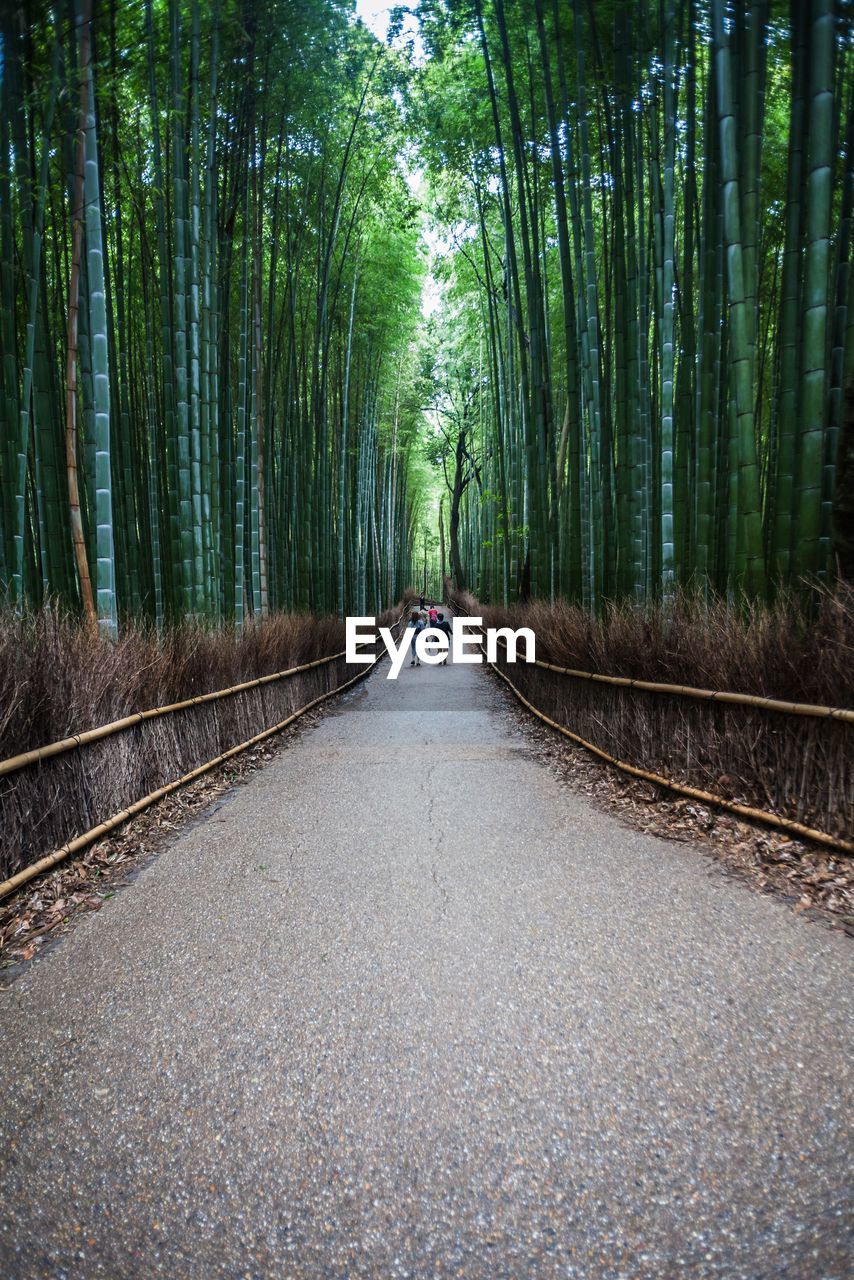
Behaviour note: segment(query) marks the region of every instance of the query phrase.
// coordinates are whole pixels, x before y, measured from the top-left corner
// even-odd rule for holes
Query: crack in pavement
[[[434,783],[438,765],[436,761],[428,760],[424,783],[427,794],[427,824],[431,842],[431,848],[436,858],[442,858],[444,851],[444,832],[441,819],[444,815],[440,814],[440,820],[436,822],[436,793]],[[430,868],[432,881],[440,896],[439,920],[442,920],[447,914],[450,898],[446,883],[440,879],[438,872],[438,862],[434,860]],[[432,748],[432,742],[427,749]]]

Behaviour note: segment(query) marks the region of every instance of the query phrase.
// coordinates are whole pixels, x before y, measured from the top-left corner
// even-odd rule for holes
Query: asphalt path
[[[851,1275],[851,941],[730,880],[700,850],[634,832],[562,783],[531,752],[501,689],[478,667],[406,668],[394,683],[379,670],[205,820],[196,825],[0,996],[2,1091],[0,1106],[0,1274],[7,1280],[413,1277],[635,1277],[792,1277],[826,1280]]]

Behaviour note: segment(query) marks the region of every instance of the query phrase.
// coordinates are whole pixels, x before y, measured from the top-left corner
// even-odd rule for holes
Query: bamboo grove
[[[849,271],[854,188],[854,34],[849,0],[744,0],[634,0],[422,0],[420,25],[430,58],[422,73],[418,110],[422,152],[444,235],[445,315],[433,365],[442,383],[445,419],[436,440],[446,469],[452,576],[487,600],[560,595],[596,608],[605,598],[666,599],[682,584],[717,594],[763,598],[788,585],[854,570],[854,423],[845,420],[845,389],[854,379],[854,272]]]
[[[416,514],[407,473],[416,421],[407,405],[411,339],[422,282],[417,217],[400,165],[404,67],[336,0],[273,0],[260,6],[246,0],[62,0],[49,4],[2,4],[0,108],[0,591],[16,605],[58,597],[113,634],[121,617],[243,619],[278,608],[376,612],[405,589]]]

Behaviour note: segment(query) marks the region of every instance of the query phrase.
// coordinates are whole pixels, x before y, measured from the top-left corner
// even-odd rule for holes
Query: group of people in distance
[[[420,633],[426,629],[443,632],[447,637],[449,646],[451,641],[452,631],[450,622],[445,619],[444,612],[438,609],[434,601],[426,601],[422,594],[418,609],[413,609],[407,627],[407,631],[411,632],[410,639],[411,660],[410,666],[422,665],[416,649],[416,641]],[[447,664],[449,650],[445,650],[438,666]]]

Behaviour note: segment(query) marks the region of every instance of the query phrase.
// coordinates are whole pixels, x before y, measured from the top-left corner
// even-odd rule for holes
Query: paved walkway
[[[727,1277],[843,1277],[851,1238],[848,1042],[852,1024],[851,944],[728,879],[699,852],[629,831],[560,784],[528,751],[492,682],[478,668],[405,668],[396,684],[377,674],[49,954],[0,998],[3,1076],[0,1109],[0,1274],[8,1280],[284,1277]]]

